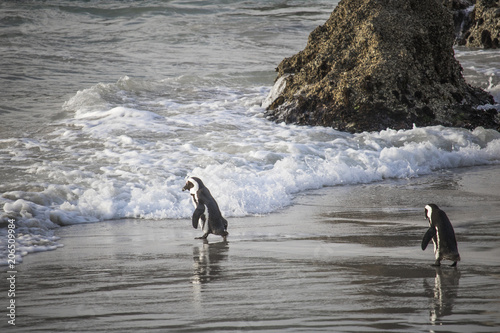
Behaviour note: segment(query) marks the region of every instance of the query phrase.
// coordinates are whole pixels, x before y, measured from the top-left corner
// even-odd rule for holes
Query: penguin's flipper
[[[422,250],[425,250],[428,244],[433,237],[435,237],[436,233],[436,231],[435,227],[430,227],[425,234],[422,240],[421,246]]]
[[[192,224],[195,229],[199,228],[198,227],[198,222],[200,218],[204,214],[205,210],[205,205],[201,204],[199,204],[195,210],[192,217]]]

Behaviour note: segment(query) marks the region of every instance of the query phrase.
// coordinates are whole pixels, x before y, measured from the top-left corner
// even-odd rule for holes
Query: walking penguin
[[[440,209],[436,204],[429,204],[425,206],[425,216],[428,218],[430,226],[423,238],[421,246],[424,251],[432,238],[434,245],[434,249],[436,261],[435,261],[434,266],[440,266],[441,260],[449,260],[453,261],[452,267],[455,267],[460,260],[460,256],[458,250],[454,230],[445,212]]]
[[[195,229],[200,225],[204,233],[202,237],[198,237],[195,239],[206,239],[209,234],[213,234],[222,236],[225,239],[228,234],[227,229],[228,224],[226,219],[222,215],[217,203],[208,189],[198,177],[189,177],[187,180],[185,185],[182,190],[189,190],[195,209],[192,218],[192,224]]]

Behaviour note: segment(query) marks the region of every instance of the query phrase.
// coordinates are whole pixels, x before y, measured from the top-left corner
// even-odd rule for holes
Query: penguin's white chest
[[[206,233],[210,230],[208,221],[209,219],[209,214],[208,207],[205,206],[205,213],[204,213],[206,217],[205,218],[205,222],[201,221],[202,223],[202,230]]]
[[[209,215],[208,209],[205,205],[205,213],[199,218],[198,223],[198,228],[202,229],[204,232],[208,232],[209,226],[207,222]],[[198,207],[199,203],[198,195],[197,194],[197,189],[196,191],[192,188],[190,191],[191,196],[193,205],[194,205],[195,209]]]
[[[440,241],[440,237],[439,230],[440,229],[436,228],[436,235],[434,240],[434,238],[432,239],[434,246],[434,251],[436,259],[439,257]]]
[[[198,199],[196,194],[191,193],[191,196],[192,202],[195,208],[197,208],[198,204]]]
[[[428,211],[429,225],[430,227],[434,227],[436,231],[436,233],[435,237],[432,238],[432,240],[434,247],[434,251],[436,259],[439,257],[439,238],[440,240],[439,233],[439,229],[435,226],[432,225],[431,216],[431,211],[430,207]]]

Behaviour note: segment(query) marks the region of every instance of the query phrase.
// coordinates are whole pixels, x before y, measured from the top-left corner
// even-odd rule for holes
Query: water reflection
[[[433,299],[430,314],[430,319],[431,323],[436,324],[440,318],[451,315],[452,313],[454,302],[457,297],[460,275],[459,269],[453,269],[436,267],[436,275],[433,288],[426,283],[426,289],[433,289]]]
[[[203,240],[202,246],[193,246],[193,275],[191,278],[192,285],[193,287],[192,294],[194,305],[193,311],[203,313],[203,309],[202,290],[203,286],[209,282],[220,279],[222,275],[222,269],[220,266],[220,262],[227,259],[228,253],[228,242],[224,241],[215,243],[210,243],[206,240]]]
[[[193,267],[193,271],[192,284],[202,284],[219,279],[221,275],[222,271],[220,266],[220,262],[227,259],[229,246],[227,241],[218,242],[214,243],[210,243],[205,239],[202,245],[193,247],[193,258],[194,262]]]

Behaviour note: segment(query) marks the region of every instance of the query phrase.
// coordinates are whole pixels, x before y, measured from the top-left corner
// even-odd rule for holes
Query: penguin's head
[[[431,219],[433,212],[437,212],[439,209],[437,205],[433,204],[429,204],[425,206],[425,218],[428,219],[430,224],[432,224],[432,220]]]
[[[186,182],[185,186],[182,189],[182,191],[188,190],[192,193],[196,193],[200,188],[204,187],[204,185],[202,181],[199,178],[195,177],[189,177]]]

